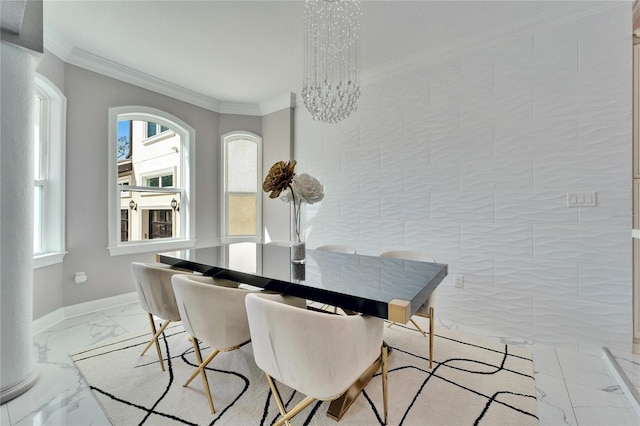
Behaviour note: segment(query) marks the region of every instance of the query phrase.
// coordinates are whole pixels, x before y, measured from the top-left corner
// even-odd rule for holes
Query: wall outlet
[[[571,192],[567,194],[567,207],[593,207],[597,206],[596,192]]]
[[[77,284],[81,284],[86,282],[87,280],[87,274],[86,276],[85,272],[76,272],[74,279],[74,282]]]
[[[455,287],[458,288],[464,288],[464,276],[462,275],[455,275],[454,277]]]

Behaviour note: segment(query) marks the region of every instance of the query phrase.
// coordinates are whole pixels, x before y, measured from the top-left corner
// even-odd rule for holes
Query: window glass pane
[[[124,121],[118,121],[117,148],[117,157],[118,161],[127,159],[131,157],[131,129],[132,131],[131,121],[128,120]]]
[[[164,175],[166,176],[162,176],[161,179],[162,187],[172,187],[173,185],[173,175]]]
[[[41,110],[42,102],[39,96],[35,95],[35,99],[34,116],[35,114],[34,125],[34,179],[41,179],[41,137],[40,133],[41,121]]]
[[[149,210],[149,239],[162,238],[168,238],[172,237],[172,210]]]
[[[227,171],[228,169],[227,183],[229,192],[257,192],[257,169],[258,165],[257,150],[257,144],[251,141],[240,139],[229,143],[228,146]]]
[[[34,253],[38,253],[43,252],[43,246],[42,242],[43,238],[43,188],[40,186],[34,186],[34,220],[33,249]]]
[[[257,231],[257,226],[256,222],[257,214],[257,200],[256,195],[229,195],[228,200],[229,211],[228,212],[228,235],[232,236],[251,235],[255,235]]]
[[[147,123],[147,137],[151,137],[156,135],[157,133],[157,127],[156,123],[148,122]]]
[[[121,218],[120,223],[121,221],[120,241],[128,241],[129,239],[129,210],[125,209],[121,209]]]
[[[189,211],[187,204],[181,209],[171,207],[171,200],[175,198],[181,205],[182,189],[178,186],[180,182],[175,176],[181,175],[185,159],[182,154],[184,147],[182,142],[181,133],[170,131],[175,129],[168,126],[162,126],[152,118],[148,120],[137,116],[134,112],[119,115],[116,120],[118,131],[117,157],[119,202],[117,214],[121,223],[114,221],[110,224],[110,237],[117,243],[132,243],[159,238],[185,238],[183,234],[185,223],[181,217]],[[167,193],[148,191],[136,191],[138,186],[156,189],[163,188],[175,188],[175,192]],[[161,132],[168,132],[162,137],[155,137]],[[185,176],[188,182],[191,177]]]

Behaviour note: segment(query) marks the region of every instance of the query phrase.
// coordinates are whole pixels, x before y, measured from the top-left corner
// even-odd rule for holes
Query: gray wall
[[[262,135],[262,117],[258,116],[227,114],[219,114],[219,131],[221,135],[234,131],[247,131],[258,135]]]
[[[107,247],[107,112],[110,107],[126,105],[141,105],[163,110],[180,118],[196,129],[196,229],[198,245],[203,246],[217,243],[219,238],[217,213],[219,145],[218,114],[183,102],[64,63],[64,79],[60,79],[60,61],[46,56],[39,71],[61,87],[68,99],[67,123],[66,228],[66,248],[68,252],[61,267],[57,265],[34,271],[35,318],[62,307],[134,291],[129,266],[132,260],[154,261],[154,253],[125,256],[110,256]],[[76,271],[86,271],[89,281],[80,285],[74,283],[73,278]]]
[[[37,269],[34,269],[34,275],[33,284],[34,288],[33,297],[33,318],[38,318],[63,307],[63,264],[57,264]],[[37,67],[36,72],[47,78],[64,93],[64,70],[65,66],[64,62],[46,50]]]
[[[219,244],[219,188],[220,135],[236,130],[249,131],[259,135],[263,134],[263,117],[226,114],[220,114],[65,63],[49,52],[45,52],[37,71],[52,81],[67,96],[66,195],[66,255],[63,263],[34,270],[34,318],[38,318],[64,307],[134,291],[130,270],[131,261],[155,261],[155,253],[115,256],[110,256],[107,247],[107,133],[108,109],[115,106],[138,105],[161,109],[181,119],[196,129],[195,155],[196,161],[196,248]],[[264,117],[267,133],[265,140],[265,152],[268,158],[288,159],[290,155],[292,118],[290,108]],[[77,271],[84,271],[88,277],[87,283],[75,284],[72,279]],[[285,208],[285,214],[276,216],[275,221],[288,220],[287,204],[281,203],[278,207]],[[289,224],[279,225],[284,239],[288,239]]]
[[[263,176],[267,174],[271,166],[278,161],[287,161],[292,158],[293,140],[293,109],[289,108],[263,116]],[[271,241],[290,241],[290,203],[285,203],[277,199],[269,199],[268,194],[263,192],[263,237]]]

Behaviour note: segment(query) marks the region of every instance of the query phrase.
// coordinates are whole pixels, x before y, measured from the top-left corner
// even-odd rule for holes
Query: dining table
[[[352,254],[306,249],[303,259],[294,259],[292,248],[288,244],[272,243],[237,242],[208,247],[161,253],[156,254],[156,261],[176,268],[198,272],[211,277],[232,280],[246,285],[301,298],[323,305],[329,305],[341,308],[344,312],[375,316],[393,322],[406,324],[448,274],[448,265],[444,264],[391,258],[362,254]],[[326,415],[338,421],[379,367],[373,365],[342,397],[332,402]]]

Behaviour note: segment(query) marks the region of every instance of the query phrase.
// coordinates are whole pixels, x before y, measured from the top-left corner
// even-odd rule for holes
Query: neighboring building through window
[[[191,152],[196,131],[179,119],[161,111],[143,107],[118,107],[109,110],[110,134],[113,156],[110,160],[109,248],[112,255],[188,247],[193,245],[193,199],[190,192],[194,189],[192,157]]]
[[[65,209],[65,155],[66,133],[66,98],[54,84],[43,76],[36,74],[35,80],[34,113],[34,233],[33,245],[34,249],[34,267],[36,268],[62,262],[65,253]]]
[[[222,238],[224,242],[241,241],[259,241],[261,237],[261,209],[262,197],[260,193],[262,173],[262,138],[257,135],[247,132],[232,132],[222,136],[223,187],[222,196]]]
[[[120,231],[120,240],[121,242],[125,241],[129,241],[129,210],[127,209],[121,209],[121,213],[120,224],[121,224]]]

